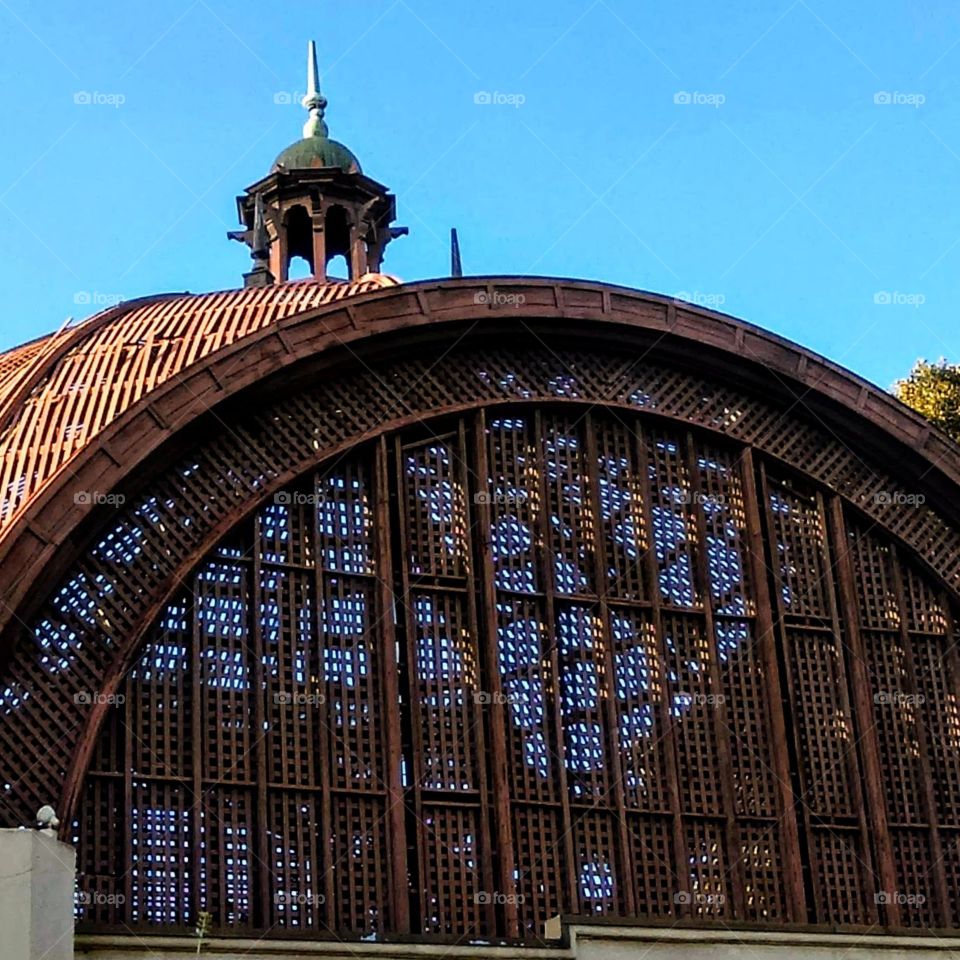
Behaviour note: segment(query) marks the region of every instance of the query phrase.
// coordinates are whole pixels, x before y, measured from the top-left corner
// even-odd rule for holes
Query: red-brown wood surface
[[[953,732],[957,683],[949,601],[960,581],[960,536],[940,492],[958,475],[953,450],[903,410],[824,362],[743,325],[642,294],[587,284],[503,280],[524,298],[510,314],[491,308],[499,281],[456,281],[368,292],[295,284],[272,291],[238,321],[238,294],[166,300],[125,311],[0,359],[15,504],[2,538],[7,660],[0,686],[0,808],[11,823],[54,799],[79,843],[84,923],[181,930],[206,909],[219,930],[308,934],[537,938],[547,918],[561,912],[703,923],[946,926],[960,922],[945,891],[960,885],[960,762]],[[67,399],[52,434],[16,439],[43,402],[94,371],[125,381],[112,395]],[[871,693],[878,676],[897,679],[914,712],[887,716]],[[184,310],[194,310],[165,367],[153,347],[174,335]],[[851,560],[846,522],[875,525]],[[123,493],[115,505],[74,502],[81,492]],[[810,402],[794,411],[785,379],[810,391]],[[95,891],[124,892],[125,903],[99,903]],[[319,307],[309,297],[349,299]]]

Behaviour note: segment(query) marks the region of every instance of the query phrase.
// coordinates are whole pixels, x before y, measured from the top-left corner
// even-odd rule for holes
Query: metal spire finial
[[[319,74],[315,42],[311,39],[308,43],[307,68],[307,91],[302,101],[303,107],[309,111],[309,117],[303,128],[303,138],[320,137],[327,137],[328,129],[324,119],[324,112],[327,105],[327,100],[320,91]]]
[[[455,278],[459,278],[463,276],[462,263],[457,228],[451,228],[451,276]]]

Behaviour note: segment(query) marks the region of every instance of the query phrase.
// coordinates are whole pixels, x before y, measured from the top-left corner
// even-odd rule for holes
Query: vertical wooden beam
[[[340,907],[335,895],[335,872],[337,865],[333,860],[336,848],[331,842],[335,827],[332,796],[330,714],[331,707],[327,693],[326,673],[323,652],[325,645],[325,635],[323,609],[325,594],[325,575],[320,548],[322,533],[320,525],[320,511],[315,506],[312,512],[312,531],[315,545],[314,584],[315,599],[314,618],[317,641],[316,655],[311,664],[317,672],[317,684],[324,697],[317,707],[318,722],[317,726],[319,779],[321,790],[320,816],[321,832],[320,858],[323,881],[324,908],[321,912],[328,926],[338,930],[341,922]],[[314,477],[313,489],[319,496],[323,487],[323,474]]]
[[[823,916],[824,906],[821,902],[819,886],[813,878],[818,871],[812,834],[810,810],[805,800],[806,785],[801,758],[803,747],[796,711],[800,702],[793,671],[793,663],[796,653],[786,620],[786,612],[779,582],[780,576],[775,568],[778,563],[778,546],[769,512],[770,490],[765,465],[762,461],[756,467],[759,488],[757,502],[763,508],[760,512],[760,529],[764,531],[772,581],[774,589],[771,597],[773,605],[775,640],[779,642],[779,649],[782,654],[783,679],[785,684],[785,696],[780,697],[787,723],[788,739],[783,743],[790,753],[796,774],[796,783],[799,795],[794,801],[794,811],[799,804],[801,812],[798,828],[802,820],[802,837],[798,836],[801,852],[798,864],[802,881],[803,877],[802,849],[805,843],[809,862],[810,900],[808,907],[816,921]]]
[[[566,896],[567,912],[579,912],[579,893],[573,832],[574,828],[566,773],[564,736],[555,604],[555,560],[551,542],[550,519],[550,498],[546,474],[544,448],[546,440],[542,413],[538,408],[534,415],[534,441],[536,445],[536,470],[539,481],[538,495],[540,500],[537,522],[537,535],[540,545],[541,572],[544,594],[544,613],[547,625],[546,638],[549,645],[552,691],[552,716],[554,731],[554,748],[551,752],[557,766],[563,823],[563,858],[566,869]]]
[[[581,456],[581,484],[585,486],[592,519],[590,527],[590,559],[597,595],[603,634],[603,668],[606,696],[602,698],[605,718],[606,734],[604,748],[609,757],[608,781],[613,795],[618,828],[620,868],[618,872],[623,896],[623,907],[628,917],[636,914],[635,876],[632,867],[631,844],[627,816],[622,753],[619,746],[613,640],[609,609],[605,556],[605,533],[602,522],[598,478],[599,455],[593,419],[589,410],[584,417],[585,457]]]
[[[709,668],[712,685],[716,696],[713,720],[719,754],[723,803],[724,809],[720,812],[725,822],[725,833],[727,844],[727,872],[731,879],[734,918],[742,919],[745,911],[744,887],[736,813],[734,776],[732,750],[730,742],[730,726],[723,694],[724,686],[717,653],[717,640],[714,619],[712,590],[707,553],[707,535],[706,522],[702,506],[704,499],[697,452],[692,434],[687,430],[685,437],[685,455],[681,458],[688,472],[693,502],[690,507],[696,534],[692,575],[701,597],[705,637],[710,652]]]
[[[203,734],[202,666],[201,651],[199,577],[194,573],[190,578],[193,597],[192,633],[192,737],[193,743],[192,760],[192,793],[193,833],[192,868],[193,922],[197,922],[202,908],[200,875],[203,836],[202,831],[202,802],[203,792],[202,779],[204,748],[209,749]]]
[[[408,707],[412,737],[413,758],[408,773],[411,783],[406,792],[412,794],[415,825],[415,844],[417,879],[416,891],[419,904],[419,914],[413,932],[422,932],[426,914],[424,895],[429,882],[425,861],[425,833],[423,813],[422,783],[424,778],[423,763],[424,746],[423,727],[419,720],[421,710],[416,644],[417,633],[416,616],[411,599],[409,529],[409,519],[404,472],[404,455],[401,437],[395,437],[395,480],[398,502],[399,525],[400,577],[405,624]]]
[[[393,924],[396,933],[408,934],[410,926],[404,791],[402,781],[402,743],[396,631],[395,626],[396,607],[393,586],[393,564],[391,547],[390,498],[387,441],[382,435],[375,450],[375,511],[376,561],[378,593],[378,616],[382,629],[382,656],[384,665],[385,731],[390,862],[390,890]]]
[[[795,804],[787,746],[787,731],[782,694],[782,681],[777,654],[773,610],[767,577],[768,567],[765,551],[752,449],[746,446],[741,454],[741,478],[747,525],[747,543],[751,566],[751,577],[757,606],[755,628],[764,675],[766,696],[771,727],[770,734],[773,745],[772,755],[779,799],[785,887],[787,898],[787,918],[792,923],[805,923],[808,915],[803,877],[803,869]]]
[[[863,786],[867,803],[866,817],[860,816],[864,856],[870,850],[871,833],[877,857],[877,871],[884,891],[892,893],[898,890],[893,852],[888,828],[870,682],[860,630],[859,608],[855,578],[841,502],[837,495],[830,495],[827,511],[827,572],[835,635],[838,643],[843,643],[842,623],[846,629],[846,648],[850,682],[841,686],[842,703],[853,720],[852,731],[857,740],[849,745],[848,754],[852,782],[858,794],[860,780],[857,762],[857,741],[863,764]],[[899,905],[891,899],[886,905],[887,925],[896,927],[900,925]],[[837,609],[830,559],[832,543],[842,614]],[[864,891],[868,899],[874,891],[869,869],[864,865]],[[867,906],[876,914],[876,902]]]
[[[481,639],[478,614],[477,591],[471,583],[475,551],[472,541],[475,528],[469,493],[470,489],[465,419],[461,418],[458,422],[456,451],[459,469],[456,475],[461,489],[464,506],[464,532],[467,575],[466,591],[467,615],[469,630],[477,651],[477,666],[479,672],[482,665],[484,644]],[[476,740],[476,767],[479,778],[479,815],[481,842],[481,858],[483,882],[489,892],[495,890],[492,842],[490,796],[487,780],[488,757],[485,747],[484,724],[482,714],[474,727]],[[494,897],[488,897],[485,906],[487,930],[496,930],[496,905]],[[471,710],[475,717],[482,712],[481,705],[474,699]],[[482,689],[480,684],[481,676],[478,672],[475,678],[476,688],[474,694]],[[508,890],[502,889],[496,892],[506,894]],[[515,902],[513,912],[516,917]]]
[[[259,510],[253,519],[252,566],[252,582],[247,606],[253,621],[253,683],[255,731],[255,763],[257,786],[257,809],[254,815],[254,840],[253,851],[257,864],[256,875],[258,879],[259,896],[253,897],[254,926],[270,927],[272,923],[270,865],[271,861],[270,844],[268,833],[269,813],[267,784],[268,780],[266,749],[266,686],[264,671],[264,652],[259,599],[262,580],[261,547],[262,518]]]
[[[920,752],[920,760],[923,789],[923,806],[929,829],[932,863],[931,870],[935,895],[940,922],[937,926],[948,926],[950,921],[950,903],[947,893],[947,882],[940,831],[927,727],[923,720],[923,715],[930,706],[923,704],[916,712],[916,726]],[[890,552],[893,582],[897,597],[900,625],[900,635],[911,693],[916,695],[921,693],[916,672],[916,661],[909,626],[906,592],[897,550],[891,543]],[[948,616],[950,607],[945,607]]]
[[[126,698],[124,704],[123,742],[119,747],[123,778],[123,808],[122,812],[124,865],[124,903],[117,913],[129,922],[132,920],[130,913],[133,891],[133,832],[132,815],[134,807],[133,798],[133,771],[134,761],[133,738],[133,684],[128,673],[125,683],[121,684],[120,689],[126,689]],[[79,789],[83,789],[82,781]]]
[[[672,814],[672,832],[675,878],[678,885],[674,898],[675,913],[679,917],[691,916],[693,904],[681,900],[679,894],[686,892],[690,877],[682,799],[678,775],[679,747],[676,728],[672,718],[668,677],[672,668],[666,650],[663,624],[662,603],[652,510],[652,493],[646,433],[638,422],[635,437],[635,453],[641,478],[643,523],[648,539],[647,548],[644,553],[644,569],[647,595],[650,601],[652,619],[660,661],[658,670],[662,685],[657,706],[657,720],[666,744],[665,755],[668,782],[667,788]]]
[[[943,607],[945,618],[945,635],[942,639],[940,666],[946,673],[946,688],[948,695],[954,697],[956,702],[960,702],[960,652],[958,652],[955,614],[956,610],[949,594],[941,588],[937,595]],[[954,902],[949,905],[951,909],[943,917],[945,926],[960,925],[960,903]],[[954,833],[954,843],[960,843],[960,836]],[[941,838],[941,848],[943,843]]]
[[[490,696],[488,706],[490,718],[491,748],[490,763],[494,795],[493,810],[499,857],[498,888],[504,895],[504,912],[505,936],[519,937],[519,922],[516,898],[516,886],[513,874],[515,862],[508,772],[506,729],[510,721],[508,705],[504,702],[499,663],[499,638],[491,538],[492,521],[489,496],[476,498],[475,521],[475,554],[478,559],[483,662],[485,670],[484,687]],[[477,478],[477,493],[488,493],[488,480],[491,476],[487,453],[485,412],[482,408],[476,415],[473,423],[474,451]]]

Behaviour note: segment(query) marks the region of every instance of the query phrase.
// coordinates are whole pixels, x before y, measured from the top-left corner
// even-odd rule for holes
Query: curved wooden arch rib
[[[92,507],[75,503],[75,493],[116,489],[138,464],[197,417],[266,376],[337,345],[349,345],[390,332],[416,327],[434,328],[439,335],[450,322],[527,322],[555,318],[654,332],[707,360],[726,359],[727,365],[763,367],[800,395],[846,408],[851,418],[886,439],[900,466],[912,467],[914,479],[952,493],[956,504],[947,501],[945,515],[960,522],[960,448],[913,411],[865,381],[821,357],[744,322],[654,295],[607,285],[575,281],[498,277],[422,282],[374,292],[289,317],[206,358],[134,405],[91,445],[69,463],[0,539],[0,594],[5,600],[0,617],[0,636],[39,573],[75,531]]]

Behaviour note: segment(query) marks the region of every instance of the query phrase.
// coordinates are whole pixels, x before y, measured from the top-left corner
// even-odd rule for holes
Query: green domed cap
[[[340,143],[329,138],[327,125],[324,118],[327,101],[320,91],[315,43],[311,40],[308,44],[307,69],[307,91],[301,103],[310,114],[303,128],[303,138],[285,149],[277,158],[272,167],[274,171],[281,167],[288,169],[338,168],[346,172],[362,172],[358,160],[350,150]]]
[[[338,168],[346,172],[362,172],[358,160],[348,148],[338,142],[322,136],[310,136],[295,142],[280,153],[273,165],[274,170],[281,166],[287,169]]]

